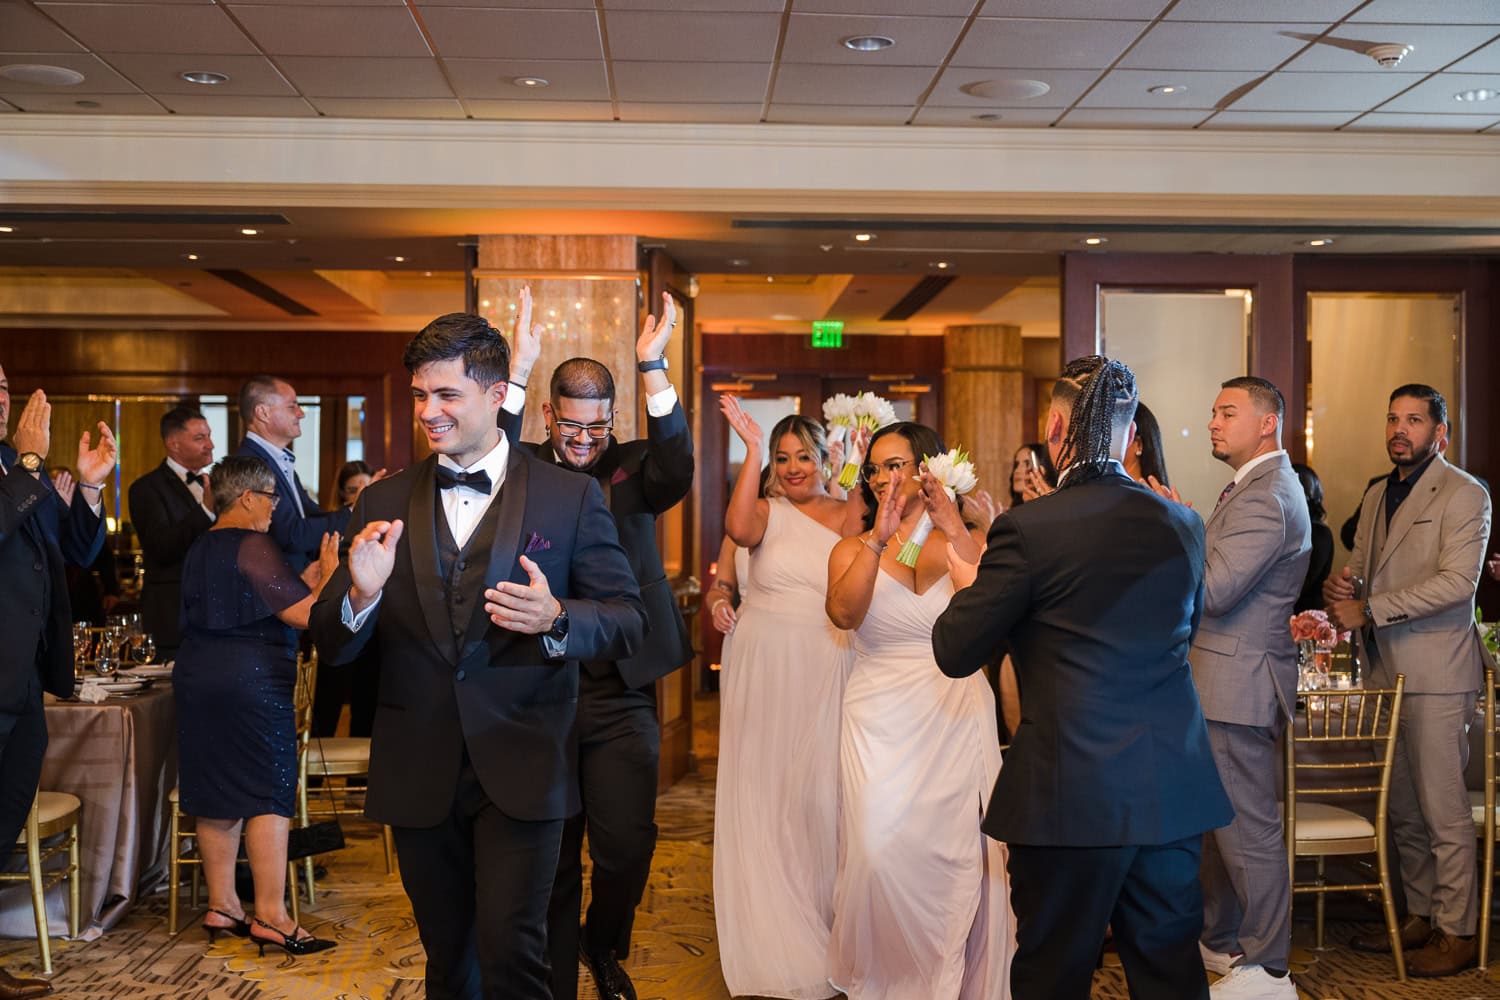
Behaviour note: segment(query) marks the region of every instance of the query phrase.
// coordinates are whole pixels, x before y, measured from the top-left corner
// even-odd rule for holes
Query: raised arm
[[[753,548],[763,539],[769,519],[769,503],[758,496],[765,436],[756,421],[743,410],[734,396],[725,394],[721,399],[721,410],[735,432],[745,444],[746,455],[735,483],[725,515],[726,534],[738,545],[745,548]]]
[[[830,554],[825,609],[830,620],[839,628],[852,629],[860,627],[868,611],[878,577],[882,555],[899,526],[906,507],[906,498],[900,495],[905,478],[901,470],[893,472],[884,498],[877,508],[873,527],[870,533],[846,538],[837,543]]]
[[[993,521],[974,583],[958,592],[933,627],[933,650],[938,667],[948,676],[961,677],[973,674],[989,662],[1008,640],[1012,629],[1026,611],[1030,598],[1030,585],[1024,543],[1011,517],[1001,517]]]

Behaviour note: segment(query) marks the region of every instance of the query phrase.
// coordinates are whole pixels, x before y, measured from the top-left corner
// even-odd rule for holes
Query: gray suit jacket
[[[1285,453],[1256,465],[1211,514],[1206,525],[1205,608],[1188,656],[1206,720],[1254,726],[1271,726],[1279,714],[1289,719],[1294,709],[1297,679],[1296,648],[1290,634],[1289,620],[1303,584],[1311,554],[1310,514],[1302,489]]]
[[[1475,591],[1483,566],[1492,513],[1489,495],[1473,476],[1449,464],[1439,453],[1394,515],[1387,532],[1384,509],[1387,482],[1378,482],[1365,494],[1349,566],[1367,581],[1366,591],[1375,622],[1370,682],[1382,686],[1393,685],[1397,673],[1404,673],[1407,694],[1466,693],[1480,687],[1486,657],[1475,621]]]

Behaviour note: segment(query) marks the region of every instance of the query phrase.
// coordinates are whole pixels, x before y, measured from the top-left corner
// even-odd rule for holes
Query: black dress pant
[[[580,910],[582,893],[582,843],[586,828],[591,862],[591,897],[584,934],[586,947],[595,952],[613,951],[621,959],[628,954],[634,915],[648,881],[657,832],[654,821],[660,742],[653,683],[632,691],[615,670],[596,678],[586,670],[581,674],[578,725],[580,786],[584,812],[566,822],[548,919],[552,963],[554,1000],[573,1000],[577,997]]]
[[[1011,971],[1012,1000],[1089,1000],[1093,973],[1107,929],[1111,929],[1134,1000],[1209,1000],[1208,984],[1198,944],[1204,920],[1199,870],[1202,836],[1198,835],[1165,845],[1092,848],[1009,845],[1011,899],[1017,922],[1017,947]]]
[[[312,729],[313,736],[334,737],[344,703],[350,704],[351,716],[349,736],[370,738],[378,696],[379,658],[367,651],[348,664],[336,666],[320,665],[314,698]]]
[[[24,826],[36,793],[48,740],[40,680],[32,673],[23,692],[11,703],[0,707],[0,844],[14,844]]]
[[[410,900],[427,959],[427,997],[431,1000],[548,1000],[550,995],[545,921],[563,820],[528,822],[507,817],[486,796],[471,766],[465,758],[451,812],[443,822],[431,828],[393,827],[403,885]]]

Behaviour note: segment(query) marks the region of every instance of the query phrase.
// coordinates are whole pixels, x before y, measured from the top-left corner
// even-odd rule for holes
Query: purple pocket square
[[[617,468],[611,477],[611,484],[617,484],[622,482],[629,478],[629,476],[623,468]]]
[[[535,532],[532,532],[529,537],[524,550],[524,554],[530,554],[541,551],[550,549],[552,544],[549,540]]]

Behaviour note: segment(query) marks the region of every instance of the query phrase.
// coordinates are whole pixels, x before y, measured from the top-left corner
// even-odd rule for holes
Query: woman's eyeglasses
[[[863,482],[872,483],[883,470],[888,475],[900,470],[907,466],[915,464],[912,460],[892,459],[880,465],[868,462],[860,466],[859,473]]]
[[[255,490],[248,491],[264,497],[270,500],[271,507],[274,511],[279,504],[281,496],[273,491]]]
[[[587,424],[569,421],[556,420],[556,426],[561,436],[565,439],[573,439],[585,430],[590,438],[596,440],[606,439],[612,431],[612,423],[606,422]]]

